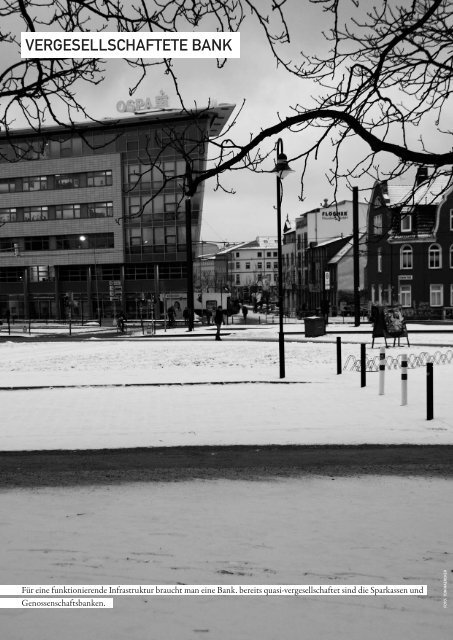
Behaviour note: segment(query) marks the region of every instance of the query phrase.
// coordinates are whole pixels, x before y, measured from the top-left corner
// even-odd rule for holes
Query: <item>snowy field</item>
[[[0,552],[3,584],[245,584],[333,584],[427,584],[428,596],[117,596],[112,610],[2,610],[2,637],[8,640],[78,640],[84,638],[119,640],[211,638],[217,640],[287,640],[310,638],[348,640],[404,640],[448,640],[453,624],[451,608],[442,608],[443,570],[451,574],[453,514],[451,507],[451,481],[425,478],[365,477],[359,479],[310,477],[266,482],[224,481],[134,484],[106,487],[26,490],[2,492],[2,545]]]
[[[117,340],[90,339],[73,342],[4,342],[0,344],[0,380],[2,408],[1,450],[112,448],[117,447],[242,444],[440,444],[453,443],[453,416],[451,394],[453,378],[453,361],[434,366],[434,420],[426,421],[426,366],[409,369],[408,406],[401,406],[400,369],[386,370],[385,395],[378,395],[378,372],[367,373],[367,387],[360,389],[360,373],[349,370],[337,376],[335,337],[310,340],[288,335],[286,347],[286,379],[280,381],[275,326],[238,331],[220,342],[205,338],[196,339],[128,338]],[[453,334],[424,334],[411,335],[412,345],[387,349],[387,355],[395,357],[404,352],[414,357],[422,353],[453,355]],[[351,332],[342,349],[343,365],[350,355],[359,359],[361,336]],[[379,340],[373,349],[367,344],[367,356],[377,358],[383,341]]]
[[[296,638],[351,640],[450,639],[452,624],[451,608],[443,608],[443,571],[451,582],[452,479],[384,476],[338,477],[309,475],[297,478],[247,481],[227,480],[134,483],[56,488],[10,489],[0,491],[2,509],[0,557],[3,584],[247,584],[427,584],[428,596],[277,596],[115,597],[113,609],[71,611],[2,609],[2,636],[9,640],[77,640],[82,637],[103,640],[188,640],[201,637],[219,640],[292,640]],[[0,380],[2,407],[2,451],[222,444],[453,443],[452,393],[453,363],[434,365],[435,420],[426,421],[424,366],[409,370],[409,405],[400,406],[400,370],[386,370],[385,396],[378,396],[378,373],[367,373],[367,388],[361,389],[357,370],[336,374],[335,335],[309,341],[296,334],[286,337],[286,381],[279,380],[276,326],[233,331],[220,343],[202,336],[180,340],[133,337],[118,340],[90,339],[73,342],[1,342],[0,347]],[[411,335],[413,346],[387,349],[388,355],[451,352],[453,334]],[[343,363],[351,354],[359,358],[361,337],[352,331],[343,345]],[[369,357],[379,356],[379,344],[366,352]]]

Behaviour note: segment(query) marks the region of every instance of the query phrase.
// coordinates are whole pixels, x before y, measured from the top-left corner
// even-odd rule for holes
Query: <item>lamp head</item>
[[[289,174],[295,171],[289,166],[286,154],[280,152],[277,156],[277,161],[273,171],[278,174],[281,180],[282,180]]]

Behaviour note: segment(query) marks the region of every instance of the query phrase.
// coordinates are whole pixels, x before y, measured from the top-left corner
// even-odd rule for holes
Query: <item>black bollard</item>
[[[427,420],[433,420],[433,363],[429,361],[426,365],[426,381],[427,403]]]
[[[337,364],[337,375],[341,374],[342,372],[342,365],[341,358],[342,360],[341,351],[341,337],[337,337],[336,340],[336,344]]]

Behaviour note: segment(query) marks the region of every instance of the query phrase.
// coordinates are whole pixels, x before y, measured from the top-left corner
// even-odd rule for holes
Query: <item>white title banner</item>
[[[139,32],[133,33],[123,32],[21,32],[21,59],[36,58],[150,58],[240,58],[240,32],[169,32],[165,33]]]

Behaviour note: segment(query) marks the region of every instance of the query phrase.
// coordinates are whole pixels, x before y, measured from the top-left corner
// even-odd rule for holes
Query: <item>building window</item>
[[[25,251],[49,251],[49,237],[45,236],[39,236],[37,237],[24,237],[24,245]]]
[[[400,228],[402,233],[403,232],[410,232],[412,229],[412,215],[408,213],[403,213],[402,215]]]
[[[383,230],[383,218],[382,214],[378,214],[374,216],[373,223],[373,231],[375,235],[381,235]]]
[[[377,271],[378,273],[382,273],[382,248],[378,248],[377,253]]]
[[[413,269],[413,253],[411,245],[403,245],[400,250],[400,269]]]
[[[236,252],[236,258],[239,258],[240,257],[240,253],[238,252]]]
[[[8,267],[0,269],[0,282],[19,282],[23,281],[23,268],[9,268]]]
[[[87,187],[112,186],[112,170],[103,170],[101,171],[87,172]]]
[[[273,263],[273,268],[276,269],[278,268],[278,263],[276,262]]]
[[[400,285],[399,290],[399,301],[401,306],[404,307],[410,307],[412,306],[411,297],[411,285],[403,284],[405,285]]]
[[[15,180],[13,179],[4,179],[0,180],[0,194],[3,193],[7,193],[14,192],[16,191],[16,187]]]
[[[39,221],[48,220],[48,206],[38,206],[36,207],[26,207],[23,209],[24,217],[24,221]]]
[[[452,306],[453,308],[453,284],[451,284],[450,287],[450,306]]]
[[[270,270],[272,267],[271,262],[266,262],[266,269]]]
[[[48,185],[47,180],[47,176],[37,176],[33,177],[23,177],[23,191],[33,191],[46,190]]]
[[[235,282],[238,286],[240,283],[240,274],[236,274],[236,278]]]
[[[16,208],[2,208],[4,209],[0,209],[0,222],[4,223],[11,222],[16,222],[17,220],[17,213]]]
[[[114,233],[95,233],[86,235],[82,241],[80,234],[62,235],[56,237],[56,250],[78,250],[82,249],[87,250],[114,248]]]
[[[97,202],[95,203],[90,203],[87,205],[88,209],[88,213],[89,217],[113,217],[113,202]]]
[[[450,268],[453,268],[453,245],[450,246],[449,254],[450,258],[449,260]]]
[[[382,305],[383,299],[383,286],[382,284],[378,284],[378,304],[381,305]]]
[[[258,262],[257,264],[257,268],[260,269],[262,269],[262,264],[263,264],[262,262]]]
[[[55,212],[56,219],[71,219],[80,218],[80,204],[66,204],[64,205],[57,205],[56,208],[56,214]]]
[[[80,188],[80,178],[79,174],[56,174],[55,177],[55,188],[59,189]]]
[[[433,244],[429,246],[428,257],[428,265],[429,269],[440,269],[442,266],[441,251],[441,247],[437,244]]]
[[[258,252],[257,253],[257,258],[262,258],[262,252],[260,251]]]
[[[450,209],[450,230],[453,231],[453,209]]]
[[[246,262],[245,264],[245,268],[246,270],[250,270],[250,262]]]
[[[51,266],[32,266],[28,268],[29,272],[29,278],[31,282],[42,282],[52,280],[50,281],[55,281],[55,267]]]
[[[273,256],[275,259],[278,255],[278,252],[276,251],[273,252]],[[270,255],[269,256],[270,258]]]
[[[443,285],[439,284],[430,284],[430,307],[438,307],[443,306]]]
[[[240,262],[236,262],[236,269],[240,269]]]
[[[61,265],[59,268],[59,281],[87,281],[87,266],[65,266]]]
[[[375,303],[376,299],[375,298],[375,286],[376,285],[372,284],[370,289],[371,293],[371,303]]]

